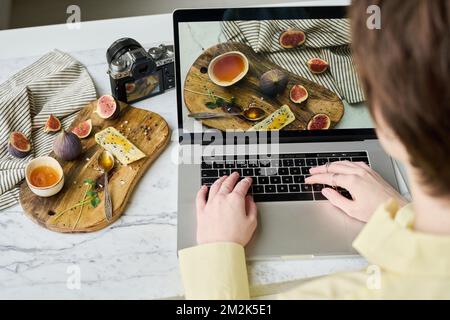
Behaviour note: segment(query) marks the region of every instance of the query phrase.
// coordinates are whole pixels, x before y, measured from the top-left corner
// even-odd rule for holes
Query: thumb
[[[341,195],[340,193],[335,190],[331,188],[324,188],[323,190],[322,188],[322,193],[331,203],[331,204],[345,212],[346,214],[350,215],[350,210],[351,206],[354,202],[350,200]]]
[[[257,207],[255,202],[254,201],[252,196],[248,195],[247,195],[245,199],[245,201],[247,217],[251,219],[255,219],[256,221],[257,215]]]
[[[202,212],[206,205],[207,199],[206,201],[206,197],[208,192],[208,187],[204,186],[202,186],[198,192],[196,198],[196,210],[198,215],[201,211]]]

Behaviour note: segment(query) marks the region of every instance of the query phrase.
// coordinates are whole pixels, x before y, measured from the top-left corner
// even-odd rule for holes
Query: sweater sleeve
[[[185,249],[179,251],[179,259],[181,275],[185,291],[186,299],[249,299],[249,286],[245,258],[244,248],[240,245],[233,243],[213,243],[193,247]]]

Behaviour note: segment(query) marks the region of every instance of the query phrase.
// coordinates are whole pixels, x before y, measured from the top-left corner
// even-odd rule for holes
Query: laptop
[[[253,183],[250,191],[258,206],[258,228],[246,249],[247,259],[289,259],[326,256],[347,256],[356,254],[351,244],[362,228],[362,223],[349,217],[326,200],[321,193],[322,185],[308,185],[303,182],[311,167],[342,160],[365,162],[398,190],[393,161],[381,148],[352,63],[349,29],[345,6],[326,7],[286,7],[219,9],[190,9],[176,10],[173,15],[176,64],[176,79],[179,143],[178,186],[178,250],[196,245],[196,227],[195,196],[201,185],[210,185],[221,176],[237,171],[243,177],[252,177]],[[352,198],[345,189],[336,188],[344,197]],[[255,116],[255,109],[259,120],[249,118],[249,113]]]

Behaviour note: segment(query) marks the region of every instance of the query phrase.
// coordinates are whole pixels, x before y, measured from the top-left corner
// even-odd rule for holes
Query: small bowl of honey
[[[41,197],[49,197],[58,193],[62,188],[64,184],[64,175],[62,167],[56,159],[48,156],[42,156],[44,157],[39,157],[29,162],[25,169],[26,180],[29,187],[32,192]]]
[[[227,87],[232,85],[236,83],[242,79],[248,73],[249,67],[249,63],[247,57],[239,51],[231,51],[220,55],[211,60],[208,67],[208,75],[211,81],[217,85],[223,87]]]

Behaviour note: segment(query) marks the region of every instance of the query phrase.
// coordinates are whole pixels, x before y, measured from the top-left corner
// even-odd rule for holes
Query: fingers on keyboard
[[[305,183],[305,178],[310,176],[310,169],[317,166],[322,166],[332,162],[343,161],[348,161],[362,163],[370,166],[370,162],[366,152],[345,152],[341,153],[323,153],[281,154],[277,156],[267,156],[259,157],[255,156],[245,157],[237,157],[217,160],[212,158],[204,159],[201,165],[201,185],[211,186],[219,177],[226,175],[228,176],[235,172],[239,174],[239,181],[247,177],[252,178],[252,185],[248,192],[253,194],[255,201],[299,201],[326,200],[321,191],[326,185],[318,184],[310,185]],[[346,198],[353,199],[347,190],[338,188],[337,191]]]

